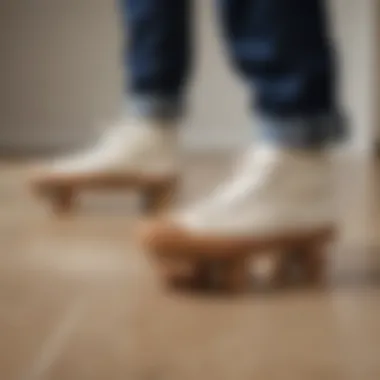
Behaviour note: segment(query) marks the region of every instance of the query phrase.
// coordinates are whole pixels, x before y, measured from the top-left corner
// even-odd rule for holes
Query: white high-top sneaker
[[[71,179],[70,178],[110,175],[119,175],[164,176],[176,174],[178,159],[177,130],[174,126],[151,120],[129,120],[120,122],[108,128],[96,146],[86,152],[69,157],[57,160],[39,171],[39,178]]]
[[[151,120],[132,120],[121,122],[108,129],[97,145],[85,153],[58,160],[50,165],[40,166],[31,174],[31,187],[37,194],[48,198],[52,201],[54,210],[60,213],[68,211],[72,208],[74,199],[79,191],[87,189],[108,188],[117,189],[134,188],[142,194],[146,211],[159,211],[165,209],[171,201],[175,193],[178,161],[177,130],[174,126]]]
[[[217,188],[214,194],[204,201],[188,209],[172,215],[165,219],[159,219],[143,224],[141,231],[142,240],[154,256],[165,281],[172,285],[178,279],[191,285],[204,286],[213,281],[213,274],[218,273],[222,286],[230,290],[243,290],[247,285],[247,264],[253,262],[256,268],[256,259],[264,253],[270,260],[265,274],[276,285],[286,284],[291,278],[291,267],[302,267],[304,279],[310,284],[321,284],[324,278],[324,253],[326,245],[335,237],[335,229],[333,224],[332,189],[329,158],[323,153],[315,151],[301,151],[262,146],[257,148],[252,147],[231,181]]]
[[[173,217],[174,221],[184,228],[200,234],[219,234],[237,236],[247,236],[247,234],[257,234],[262,235],[268,233],[272,235],[277,232],[306,230],[323,226],[332,221],[330,167],[328,158],[322,152],[309,152],[297,151],[267,147],[252,147],[232,180],[217,188],[209,198]]]
[[[142,238],[155,250],[163,252],[196,251],[203,252],[234,251],[235,247],[239,250],[248,250],[257,246],[263,247],[269,245],[265,241],[273,241],[276,237],[297,236],[312,234],[316,231],[324,231],[331,227],[334,214],[332,204],[332,188],[329,159],[325,153],[317,151],[304,151],[263,146],[251,148],[231,181],[221,186],[207,199],[194,206],[179,212],[166,219],[149,223],[142,230]]]

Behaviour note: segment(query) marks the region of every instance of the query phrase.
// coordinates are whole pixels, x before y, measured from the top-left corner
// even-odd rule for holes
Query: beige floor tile
[[[322,291],[254,292],[236,298],[193,296],[166,292],[159,284],[152,266],[134,240],[133,227],[139,218],[135,202],[110,195],[84,197],[83,206],[71,217],[57,219],[49,215],[44,205],[33,198],[25,188],[26,173],[23,164],[2,164],[0,168],[0,371],[3,380],[179,380],[212,379],[225,380],[263,379],[270,380],[380,380],[380,314],[378,216],[378,203],[368,180],[375,181],[376,169],[359,162],[343,162],[337,177],[337,214],[344,231],[342,239],[331,255],[331,289]],[[196,161],[187,168],[183,199],[190,199],[207,192],[230,166],[229,161],[210,157],[199,165]]]

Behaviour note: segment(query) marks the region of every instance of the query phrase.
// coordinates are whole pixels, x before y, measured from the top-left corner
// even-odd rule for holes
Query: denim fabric
[[[144,97],[147,101],[155,98],[157,103],[167,104],[170,99],[175,103],[179,103],[177,99],[181,99],[183,94],[186,80],[188,76],[191,52],[190,36],[191,14],[191,1],[187,0],[121,0],[123,24],[126,33],[125,60],[127,88],[138,100],[138,104],[145,103]]]
[[[287,145],[308,145],[338,139],[344,135],[345,128],[337,114],[334,52],[329,36],[323,0],[217,0],[216,5],[229,58],[233,66],[242,77],[251,94],[251,111],[259,116],[259,136]],[[125,30],[127,37],[125,55],[127,90],[132,93],[134,111],[151,116],[178,116],[183,108],[183,99],[190,68],[192,45],[191,40],[192,0],[121,0]]]
[[[286,117],[282,116],[278,117],[259,115],[254,124],[255,138],[259,141],[264,141],[271,142],[273,145],[299,149],[306,148],[314,148],[318,149],[326,147],[331,144],[339,143],[346,140],[349,136],[347,132],[347,122],[342,114],[330,112],[329,113],[310,116],[294,117]]]

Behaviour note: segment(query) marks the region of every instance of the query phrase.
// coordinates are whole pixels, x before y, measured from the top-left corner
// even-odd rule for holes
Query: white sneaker
[[[333,218],[332,197],[332,188],[329,159],[322,152],[307,152],[266,147],[251,147],[241,167],[237,170],[235,178],[230,182],[217,188],[212,196],[199,204],[173,216],[171,221],[179,230],[190,233],[194,236],[260,236],[307,231],[320,228],[330,224]]]
[[[152,121],[131,120],[120,122],[109,128],[96,146],[84,153],[55,161],[43,171],[45,176],[60,177],[68,177],[117,174],[146,175],[171,175],[176,173],[178,160],[177,130],[174,126]]]

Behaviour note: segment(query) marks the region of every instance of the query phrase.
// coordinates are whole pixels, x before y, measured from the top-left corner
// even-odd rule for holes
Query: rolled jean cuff
[[[323,148],[330,145],[342,142],[348,138],[348,131],[345,117],[340,113],[336,113],[321,114],[309,116],[295,117],[276,117],[261,115],[258,118],[257,126],[255,131],[256,137],[259,141],[267,142],[275,145],[293,148]]]
[[[181,117],[183,113],[183,104],[182,99],[177,96],[146,95],[141,95],[132,95],[131,99],[128,106],[129,112],[132,116],[156,119],[168,120],[177,119]]]

